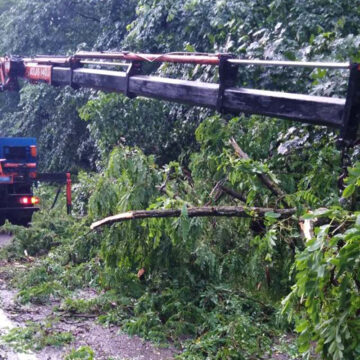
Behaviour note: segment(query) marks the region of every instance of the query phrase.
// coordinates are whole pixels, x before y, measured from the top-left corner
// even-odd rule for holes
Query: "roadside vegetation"
[[[74,206],[72,216],[67,216],[61,198],[54,209],[50,209],[55,190],[50,187],[38,186],[37,192],[43,200],[43,211],[36,213],[29,229],[6,223],[3,229],[14,234],[13,243],[1,253],[9,261],[25,261],[27,268],[13,277],[12,285],[18,289],[17,301],[21,303],[48,304],[58,299],[54,312],[59,315],[95,314],[100,323],[120,325],[122,330],[162,344],[174,344],[179,350],[178,359],[273,359],[278,352],[287,353],[288,359],[350,360],[360,358],[360,232],[359,201],[360,169],[358,145],[342,151],[337,145],[337,133],[332,130],[259,116],[224,117],[205,110],[153,100],[127,99],[123,95],[24,84],[19,94],[0,94],[0,131],[3,136],[38,136],[41,170],[46,171],[72,170],[74,176]],[[353,1],[331,2],[317,0],[312,2],[254,0],[250,1],[113,1],[21,0],[9,8],[1,0],[0,54],[72,53],[78,50],[129,50],[147,52],[191,51],[212,52],[230,52],[245,58],[351,61],[360,61],[359,8]],[[239,85],[331,96],[344,96],[347,84],[346,73],[332,70],[268,69],[247,67],[240,70]],[[242,218],[203,217],[189,218],[187,208],[206,205],[213,206],[226,205],[294,210],[283,217],[274,210],[260,216],[250,211]],[[90,231],[90,225],[95,221],[124,211],[182,209],[178,218],[134,220]],[[34,347],[71,342],[71,336],[45,331],[35,323],[25,329],[12,331],[5,339],[10,343],[33,339]],[[217,72],[211,68],[164,65],[157,68],[150,64],[146,72],[217,82]],[[95,358],[92,350],[84,347],[67,354],[67,359]],[[307,238],[302,230],[304,222],[315,227]],[[88,297],[78,295],[90,289],[97,295]]]

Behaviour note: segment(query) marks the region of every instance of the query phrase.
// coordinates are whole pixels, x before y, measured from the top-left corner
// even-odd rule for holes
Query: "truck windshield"
[[[4,149],[4,153],[6,160],[18,161],[22,161],[26,160],[26,147],[5,147]]]

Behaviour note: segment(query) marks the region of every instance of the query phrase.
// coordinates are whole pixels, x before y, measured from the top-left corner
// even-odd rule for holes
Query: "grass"
[[[71,333],[62,331],[54,327],[54,322],[50,321],[45,323],[41,323],[30,321],[25,324],[25,327],[19,327],[11,329],[8,333],[2,336],[1,340],[16,351],[25,352],[33,350],[37,351],[49,346],[61,347],[71,343],[75,339]]]

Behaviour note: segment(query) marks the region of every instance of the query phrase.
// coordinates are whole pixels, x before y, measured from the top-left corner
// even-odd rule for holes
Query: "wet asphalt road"
[[[7,350],[2,346],[0,344],[0,360],[4,359],[9,360],[37,360],[37,357],[33,354],[17,353]],[[7,333],[7,331],[15,326],[6,313],[0,308],[0,335]],[[9,234],[0,233],[0,248],[5,246],[10,243],[13,236]],[[0,300],[0,306],[2,301]]]
[[[9,234],[0,233],[0,248],[9,244],[13,236]]]

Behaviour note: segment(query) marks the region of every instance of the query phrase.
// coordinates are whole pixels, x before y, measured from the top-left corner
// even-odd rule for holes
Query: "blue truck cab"
[[[34,212],[38,210],[37,206],[39,199],[33,196],[32,187],[37,173],[37,150],[35,138],[0,138],[0,223],[7,219],[16,224],[25,224],[29,223]]]

